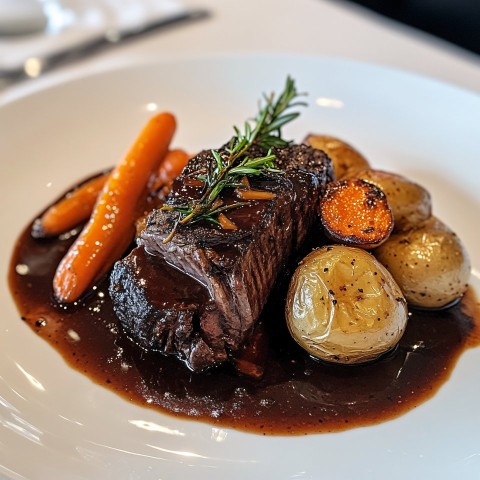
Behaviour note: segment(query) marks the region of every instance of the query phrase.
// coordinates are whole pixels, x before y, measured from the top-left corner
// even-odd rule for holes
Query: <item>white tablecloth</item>
[[[227,54],[257,52],[296,53],[336,56],[391,66],[434,77],[473,90],[480,91],[480,61],[479,57],[435,38],[386,19],[359,7],[342,1],[314,0],[185,0],[183,4],[193,7],[205,7],[212,15],[207,19],[156,33],[113,48],[50,73],[39,79],[31,80],[12,86],[0,93],[0,103],[8,101],[31,91],[76,75],[98,71],[112,65],[125,62],[145,56],[161,57],[166,56],[194,56],[219,53]]]

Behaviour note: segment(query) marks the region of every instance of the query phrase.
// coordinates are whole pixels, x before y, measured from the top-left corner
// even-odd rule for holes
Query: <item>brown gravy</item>
[[[313,360],[293,342],[286,330],[280,291],[274,292],[262,319],[269,333],[270,347],[265,376],[259,381],[238,375],[228,366],[207,373],[193,374],[178,360],[142,351],[120,333],[108,294],[108,279],[101,282],[91,294],[76,305],[66,307],[53,301],[51,284],[55,269],[73,239],[36,240],[30,237],[30,225],[18,240],[11,263],[9,278],[11,290],[23,320],[40,336],[50,343],[72,367],[84,373],[95,382],[112,390],[130,401],[174,415],[261,434],[290,435],[331,432],[377,423],[399,416],[429,399],[448,378],[460,354],[467,348],[479,344],[480,306],[470,290],[460,304],[442,312],[412,312],[407,330],[397,349],[374,363],[354,367],[329,365]]]

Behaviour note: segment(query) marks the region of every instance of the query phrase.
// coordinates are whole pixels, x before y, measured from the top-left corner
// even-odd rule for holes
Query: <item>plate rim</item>
[[[70,85],[76,82],[81,81],[85,78],[92,78],[106,74],[113,73],[126,67],[129,69],[139,66],[130,64],[126,65],[121,64],[115,67],[100,71],[87,73],[79,77],[76,76],[68,80],[59,82],[58,84],[50,85],[43,89],[37,90],[10,102],[8,102],[5,106],[15,104],[20,101],[28,100],[33,96],[42,94],[46,91],[57,88],[63,85]],[[430,78],[412,73],[364,62],[360,62],[341,59],[342,63],[346,61],[347,63],[355,65],[359,64],[364,67],[372,67],[390,71],[404,75],[416,81],[421,78],[422,82],[426,80],[430,82]],[[318,59],[338,60],[339,57],[327,57],[314,55],[278,54],[273,56],[283,58],[286,56],[292,58],[304,57]],[[163,58],[159,63],[158,59],[152,59],[155,61],[140,61],[139,65],[145,65],[166,64]],[[232,60],[232,55],[213,55],[209,60],[224,61],[225,57],[229,60]],[[480,101],[480,95],[457,86],[453,86],[454,90],[461,92],[463,94],[468,94],[473,93]],[[434,80],[434,83],[452,88],[450,84],[440,81]],[[234,59],[250,59],[252,55],[239,55]],[[196,57],[193,59],[198,62],[203,59]],[[182,64],[183,60],[180,61],[177,56],[174,63],[178,60]],[[4,105],[0,105],[0,114],[2,109]],[[265,57],[261,54],[254,57]],[[271,54],[267,54],[268,58],[272,58]]]
[[[37,78],[25,80],[19,84],[19,93],[15,92],[17,86],[12,85],[13,95],[6,89],[6,98],[0,97],[0,109],[1,109],[28,97],[43,93],[61,86],[83,81],[87,79],[137,67],[186,63],[207,61],[222,62],[230,60],[241,61],[256,59],[301,59],[313,61],[324,61],[335,62],[359,68],[371,68],[392,73],[414,81],[418,80],[449,89],[458,93],[470,95],[480,100],[480,93],[440,78],[400,67],[377,62],[365,61],[337,55],[326,55],[302,53],[263,52],[259,51],[254,53],[236,52],[231,54],[214,52],[193,55],[188,53],[174,54],[164,54],[160,58],[150,54],[144,54],[112,60],[107,63],[87,68],[83,71],[69,70],[47,73]],[[27,86],[26,91],[21,88]]]

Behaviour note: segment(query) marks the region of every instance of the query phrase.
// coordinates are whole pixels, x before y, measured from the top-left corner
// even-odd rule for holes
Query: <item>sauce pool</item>
[[[19,238],[12,259],[9,274],[10,288],[21,316],[27,325],[56,349],[71,367],[85,374],[95,382],[142,406],[149,406],[165,413],[265,435],[295,435],[332,432],[382,422],[402,415],[430,398],[447,381],[458,358],[465,349],[479,344],[480,307],[470,289],[458,305],[441,312],[412,312],[406,332],[395,350],[376,362],[360,366],[344,366],[324,364],[309,357],[289,336],[283,314],[284,293],[280,287],[273,292],[261,319],[269,337],[269,349],[264,377],[259,381],[237,374],[232,367],[224,366],[205,373],[192,373],[178,359],[143,351],[126,338],[119,329],[108,293],[108,277],[98,284],[90,295],[73,305],[60,305],[52,297],[52,279],[57,266],[74,238],[32,239],[29,225]]]

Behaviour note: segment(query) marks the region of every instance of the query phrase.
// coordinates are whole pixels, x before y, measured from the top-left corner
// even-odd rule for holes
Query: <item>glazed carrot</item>
[[[238,229],[237,225],[233,222],[225,215],[222,213],[220,213],[217,218],[222,228],[222,229],[229,230],[234,230]]]
[[[270,200],[276,197],[275,193],[263,190],[252,190],[236,189],[235,192],[237,197],[243,200]]]
[[[243,176],[241,180],[241,182],[245,187],[248,191],[251,187],[249,181],[247,177],[248,176]]]
[[[135,239],[136,229],[134,223],[119,240],[105,258],[102,266],[96,275],[92,282],[93,283],[100,279],[110,271],[116,261],[120,259]]]
[[[176,126],[175,118],[169,113],[161,113],[152,118],[144,128],[126,156],[114,169],[100,194],[90,219],[57,268],[53,282],[54,294],[59,301],[68,303],[77,300],[92,284],[104,268],[112,253],[118,251],[119,247],[132,232],[137,204],[146,188],[150,177],[158,168],[161,161],[166,154]]]
[[[179,149],[175,149],[169,151],[163,162],[161,163],[155,180],[151,188],[153,191],[163,186],[168,184],[178,176],[184,168],[190,157],[184,150]]]
[[[70,192],[58,202],[50,207],[34,225],[32,231],[34,237],[42,237],[55,236],[68,231],[90,217],[96,202],[98,196],[107,180],[110,173],[106,173],[88,181],[71,192]],[[156,177],[150,189],[154,191],[169,183],[179,175],[190,157],[185,151],[178,149],[169,151],[164,159],[161,163]]]
[[[35,222],[32,233],[34,237],[42,237],[55,236],[70,230],[90,217],[98,196],[111,173],[105,173],[86,182],[65,196],[45,212],[40,219]]]
[[[327,236],[334,241],[357,247],[369,249],[377,246],[387,239],[393,228],[393,215],[385,195],[377,186],[359,179],[335,181],[328,184],[325,194],[320,203],[320,219]]]

